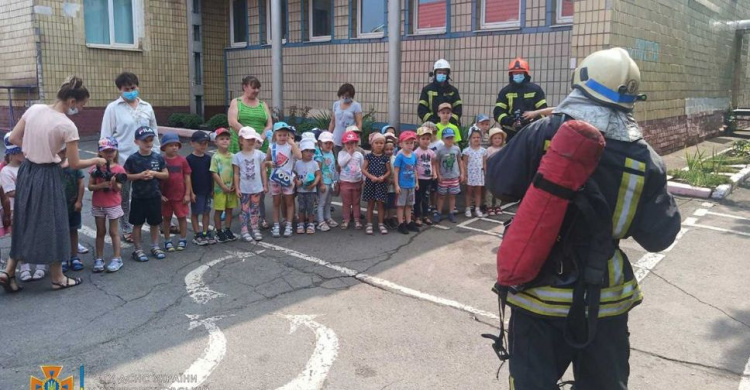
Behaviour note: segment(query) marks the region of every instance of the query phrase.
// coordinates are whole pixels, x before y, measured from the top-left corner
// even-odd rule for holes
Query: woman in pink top
[[[19,261],[37,264],[49,264],[53,289],[63,289],[78,285],[83,281],[79,278],[70,278],[63,274],[61,261],[70,255],[69,224],[60,163],[59,151],[66,147],[69,166],[73,169],[81,169],[96,165],[103,165],[107,162],[101,157],[81,160],[78,151],[78,132],[76,126],[66,115],[76,115],[88,101],[89,93],[81,79],[73,76],[60,87],[55,104],[50,105],[36,104],[28,109],[14,128],[10,136],[10,142],[22,148],[26,158],[19,170],[17,182],[13,221],[13,235],[10,254],[5,271],[0,271],[0,285],[9,293],[15,293],[23,289],[15,279],[16,267]],[[44,245],[39,244],[43,239]]]

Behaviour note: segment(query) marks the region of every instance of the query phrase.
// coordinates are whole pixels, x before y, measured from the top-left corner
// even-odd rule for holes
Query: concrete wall
[[[402,2],[402,59],[401,122],[407,124],[419,123],[416,113],[421,88],[429,82],[428,73],[436,59],[445,58],[452,64],[452,83],[459,88],[464,104],[463,124],[469,124],[477,113],[491,114],[498,91],[508,82],[506,69],[510,60],[519,55],[529,59],[533,80],[546,90],[549,104],[557,104],[569,90],[571,26],[553,26],[553,9],[548,9],[546,0],[527,0],[522,16],[522,29],[478,32],[478,10],[471,9],[476,1],[450,1],[450,24],[445,34],[413,35],[408,27],[413,23],[408,15],[413,2]],[[387,43],[385,39],[356,39],[351,33],[350,2],[339,0],[334,1],[334,30],[332,42],[313,43],[302,40],[303,4],[298,0],[288,0],[289,33],[283,50],[284,62],[284,107],[295,106],[329,110],[341,83],[351,82],[357,91],[355,98],[367,112],[372,108],[378,121],[387,121]],[[233,98],[241,93],[240,79],[247,74],[256,75],[263,85],[260,97],[268,100],[272,97],[270,48],[265,41],[265,1],[249,0],[249,22],[250,42],[246,48],[226,50],[229,95]],[[213,102],[219,98],[212,95],[209,99]]]

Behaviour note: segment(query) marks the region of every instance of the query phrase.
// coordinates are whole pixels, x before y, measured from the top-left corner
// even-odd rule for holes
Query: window
[[[84,15],[86,43],[91,46],[119,48],[137,48],[137,36],[138,38],[136,19],[137,15],[135,7],[137,0],[84,0]]]
[[[246,0],[230,0],[230,44],[234,47],[243,47],[247,45],[248,31],[248,8]]]
[[[322,41],[331,39],[332,21],[332,0],[309,0],[310,9],[309,12],[309,29],[310,27],[309,36],[311,41]]]
[[[192,1],[193,5],[193,13],[196,14],[200,14],[201,12],[201,0],[194,0]]]
[[[196,42],[200,42],[201,40],[200,25],[193,25],[193,40]]]
[[[271,0],[265,0],[266,8],[266,35],[267,43],[270,44],[272,43],[272,25],[271,4]],[[282,12],[281,18],[283,35],[282,38],[282,43],[286,43],[286,39],[288,35],[287,16],[287,0],[281,0]]]
[[[556,24],[573,24],[574,6],[574,0],[556,0]]]
[[[362,38],[377,38],[384,37],[386,16],[386,0],[358,0],[357,27],[358,25],[357,37]]]
[[[195,71],[194,80],[195,85],[202,85],[202,67],[201,54],[197,52],[193,54],[194,66]]]
[[[414,33],[420,34],[427,33],[442,33],[446,31],[447,4],[447,0],[416,0],[414,3]]]
[[[492,29],[505,28],[520,27],[520,0],[481,0],[481,9],[480,28],[485,29]]]

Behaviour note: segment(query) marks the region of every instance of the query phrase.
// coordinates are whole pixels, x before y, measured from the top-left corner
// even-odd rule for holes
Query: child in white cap
[[[315,204],[317,200],[317,186],[321,179],[321,169],[317,162],[313,160],[316,148],[314,139],[308,138],[303,138],[300,142],[300,150],[302,155],[302,159],[295,162],[294,171],[296,175],[295,182],[297,190],[298,212],[298,219],[297,234],[315,234],[315,226],[314,221],[316,210]]]
[[[259,241],[263,239],[259,227],[261,195],[268,190],[267,181],[267,171],[264,166],[265,154],[257,149],[264,142],[259,134],[251,127],[242,127],[238,133],[240,146],[240,151],[234,155],[232,160],[234,179],[234,186],[237,196],[240,201],[240,212],[241,234],[242,239],[249,242],[254,240]]]

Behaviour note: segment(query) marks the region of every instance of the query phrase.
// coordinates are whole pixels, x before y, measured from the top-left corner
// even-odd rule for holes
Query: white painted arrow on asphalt
[[[186,275],[185,279],[186,289],[190,296],[196,303],[205,304],[212,299],[225,296],[225,294],[214,291],[207,287],[203,281],[203,275],[212,267],[221,262],[231,258],[239,258],[244,262],[246,258],[255,256],[255,253],[251,252],[234,251],[234,252],[227,251],[228,255],[214,260],[198,267]]]
[[[316,341],[316,346],[302,373],[293,380],[276,390],[318,390],[322,388],[326,378],[337,356],[339,347],[338,338],[334,331],[315,321],[316,315],[283,315],[283,317],[289,320],[291,324],[290,329],[290,334],[294,333],[301,325],[307,327],[315,333]]]
[[[202,326],[209,332],[209,342],[203,353],[183,374],[182,378],[187,378],[188,382],[176,382],[171,384],[170,389],[192,389],[197,388],[203,384],[214,370],[225,357],[227,348],[227,340],[223,333],[215,323],[225,316],[211,317],[206,319],[200,320],[198,315],[187,315],[190,321],[189,331],[197,327]]]

